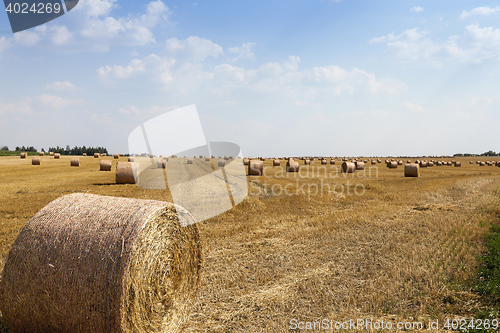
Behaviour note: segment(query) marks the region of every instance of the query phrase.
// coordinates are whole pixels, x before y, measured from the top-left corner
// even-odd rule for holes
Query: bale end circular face
[[[341,173],[354,173],[356,169],[356,165],[354,163],[345,161],[345,162],[342,163],[341,168]]]
[[[196,225],[180,226],[178,215],[193,222],[192,216],[181,207],[169,203],[157,201],[107,197],[78,193],[62,197],[47,205],[28,222],[17,238],[8,256],[0,284],[0,308],[5,322],[14,332],[86,332],[172,332],[182,317],[186,316],[199,282],[201,262],[201,245]]]

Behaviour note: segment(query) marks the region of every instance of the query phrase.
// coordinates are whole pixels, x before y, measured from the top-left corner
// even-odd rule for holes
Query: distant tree
[[[489,151],[482,154],[480,155],[483,156],[497,156],[497,153],[493,152],[495,151],[490,150]]]
[[[9,150],[8,146],[4,146],[0,148],[0,150],[4,150],[9,151]]]
[[[21,148],[17,146],[15,149],[15,151],[20,151],[21,149]]]

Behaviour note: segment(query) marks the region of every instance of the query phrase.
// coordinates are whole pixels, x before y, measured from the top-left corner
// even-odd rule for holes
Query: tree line
[[[68,145],[65,148],[57,146],[58,147],[49,147],[48,152],[58,153],[62,155],[83,155],[84,152],[88,155],[92,155],[96,153],[102,154],[103,153],[109,154],[107,149],[104,147],[88,147],[84,146],[80,147],[76,146],[72,148]],[[25,152],[39,152],[33,146],[29,147],[21,146],[23,147],[16,147],[14,151]],[[9,150],[7,146],[3,146],[1,150]],[[40,152],[46,152],[43,147]]]

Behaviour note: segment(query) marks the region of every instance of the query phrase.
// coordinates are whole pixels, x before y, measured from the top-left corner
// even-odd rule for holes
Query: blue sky
[[[12,35],[6,12],[0,13],[0,144],[9,146],[34,145],[39,149],[57,145],[103,145],[113,152],[126,152],[128,134],[140,124],[158,115],[179,107],[196,104],[208,141],[229,141],[241,145],[243,154],[252,156],[307,155],[398,155],[447,154],[499,150],[500,5],[493,1],[272,1],[143,1],[82,0],[74,10],[48,24]]]

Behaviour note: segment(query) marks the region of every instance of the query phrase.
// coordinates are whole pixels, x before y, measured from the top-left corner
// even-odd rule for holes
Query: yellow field
[[[299,161],[302,174],[286,174],[284,160],[279,167],[272,167],[272,160],[265,160],[266,176],[249,176],[249,197],[234,209],[198,224],[203,244],[203,269],[200,287],[191,314],[181,325],[180,329],[186,332],[290,332],[290,320],[309,322],[325,319],[336,321],[364,319],[391,321],[440,319],[468,317],[484,304],[464,285],[475,276],[476,257],[484,250],[482,241],[493,215],[500,215],[500,211],[492,206],[499,199],[492,192],[500,187],[500,167],[470,165],[469,160],[498,161],[498,157],[453,158],[462,162],[462,167],[445,166],[422,168],[420,178],[403,178],[403,166],[388,170],[384,164],[367,165],[364,174],[358,171],[345,177],[328,164],[323,170],[317,160],[306,167]],[[114,196],[171,201],[169,192],[164,190],[146,190],[134,185],[115,185],[115,172],[99,172],[99,159],[80,157],[80,168],[70,167],[70,158],[63,155],[59,161],[45,155],[40,166],[31,166],[31,158],[0,157],[0,264],[2,268],[12,244],[25,223],[39,210],[53,200],[68,193],[80,192]],[[328,186],[337,193],[327,193]],[[0,325],[0,332],[9,331]],[[335,166],[340,170],[340,161]]]

